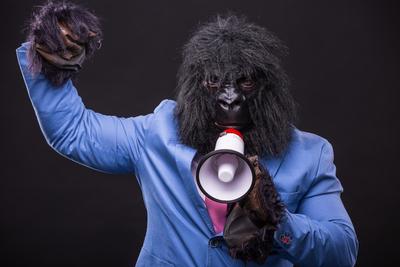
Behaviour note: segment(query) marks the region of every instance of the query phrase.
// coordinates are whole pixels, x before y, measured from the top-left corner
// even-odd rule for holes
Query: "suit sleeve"
[[[342,187],[339,181],[336,177],[336,170],[333,160],[333,148],[327,141],[321,149],[321,153],[316,175],[312,185],[301,202],[296,214],[286,211],[286,215],[275,234],[275,243],[280,255],[293,263],[297,266],[310,266],[315,267],[322,266],[343,267],[355,265],[358,249],[358,242],[354,228],[350,219],[341,200],[340,195],[342,191]]]
[[[71,80],[56,88],[41,74],[33,75],[29,70],[27,58],[30,43],[24,43],[17,51],[17,57],[27,90],[42,131],[48,144],[59,153],[72,160],[89,167],[101,171],[111,173],[135,173],[135,165],[140,157],[140,153],[148,126],[152,119],[152,114],[145,116],[140,116],[132,118],[121,118],[113,116],[106,116],[85,108]]]

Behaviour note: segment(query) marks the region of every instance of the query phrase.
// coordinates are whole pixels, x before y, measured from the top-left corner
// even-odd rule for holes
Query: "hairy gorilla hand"
[[[102,35],[99,20],[95,15],[86,9],[73,3],[63,2],[51,2],[51,1],[40,7],[33,15],[28,28],[28,40],[31,44],[29,52],[29,63],[31,71],[34,73],[42,72],[54,85],[61,85],[69,79],[75,76],[80,69],[85,58],[90,57],[96,50],[100,48]]]
[[[272,249],[273,237],[279,223],[284,213],[284,206],[280,199],[272,181],[271,177],[267,171],[259,164],[257,155],[249,158],[255,168],[256,178],[255,185],[252,191],[242,200],[234,205],[226,221],[224,232],[224,238],[228,245],[231,256],[246,261],[255,261],[261,264],[264,263]]]

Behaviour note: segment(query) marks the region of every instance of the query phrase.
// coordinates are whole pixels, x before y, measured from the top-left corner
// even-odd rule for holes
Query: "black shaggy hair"
[[[215,98],[204,86],[204,81],[216,74],[220,77],[227,77],[232,73],[240,73],[246,76],[264,80],[265,86],[249,99],[249,107],[254,127],[245,133],[246,153],[252,155],[262,155],[266,154],[275,155],[280,154],[286,147],[290,139],[295,118],[295,103],[288,90],[289,80],[281,65],[280,57],[286,54],[287,49],[277,37],[264,28],[249,22],[243,17],[230,14],[225,16],[218,16],[198,28],[184,47],[183,52],[183,61],[178,72],[177,97],[177,105],[175,111],[178,121],[181,140],[184,144],[194,147],[201,153],[206,153],[213,150],[219,131],[214,125],[215,112],[214,108]]]
[[[30,69],[32,73],[37,73],[41,72],[55,85],[60,85],[70,78],[74,78],[77,72],[70,70],[61,70],[42,59],[35,49],[35,45],[39,44],[47,48],[48,51],[55,54],[59,54],[67,49],[65,45],[59,28],[58,23],[62,23],[68,27],[78,38],[79,42],[84,45],[86,58],[92,56],[95,51],[100,48],[102,37],[99,18],[90,11],[80,5],[64,1],[48,1],[42,6],[38,6],[27,26],[27,39],[31,44],[28,55],[30,64]],[[97,34],[93,37],[89,36],[89,31]]]

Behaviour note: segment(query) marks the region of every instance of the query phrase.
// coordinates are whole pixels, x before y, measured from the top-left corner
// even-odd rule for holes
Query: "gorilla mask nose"
[[[232,85],[227,85],[217,93],[216,100],[216,119],[215,124],[222,129],[229,128],[243,129],[250,124],[251,120],[245,95],[239,90]]]
[[[242,104],[245,100],[245,96],[244,95],[239,93],[234,87],[229,87],[231,88],[224,88],[224,92],[219,95],[218,94],[217,101],[220,108],[226,111],[232,111],[240,109],[240,108]]]

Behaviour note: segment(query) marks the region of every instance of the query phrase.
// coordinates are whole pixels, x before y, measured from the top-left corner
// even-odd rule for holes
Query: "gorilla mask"
[[[293,99],[288,91],[288,78],[281,66],[279,57],[285,54],[286,49],[279,39],[264,28],[248,22],[245,18],[230,15],[225,17],[217,17],[211,21],[200,26],[194,33],[183,49],[183,61],[178,72],[178,93],[175,113],[182,143],[195,148],[201,153],[206,153],[212,151],[219,134],[224,128],[233,128],[240,129],[244,134],[244,140],[246,144],[246,154],[261,156],[265,154],[276,155],[283,151],[290,140],[295,114],[295,105]]]

